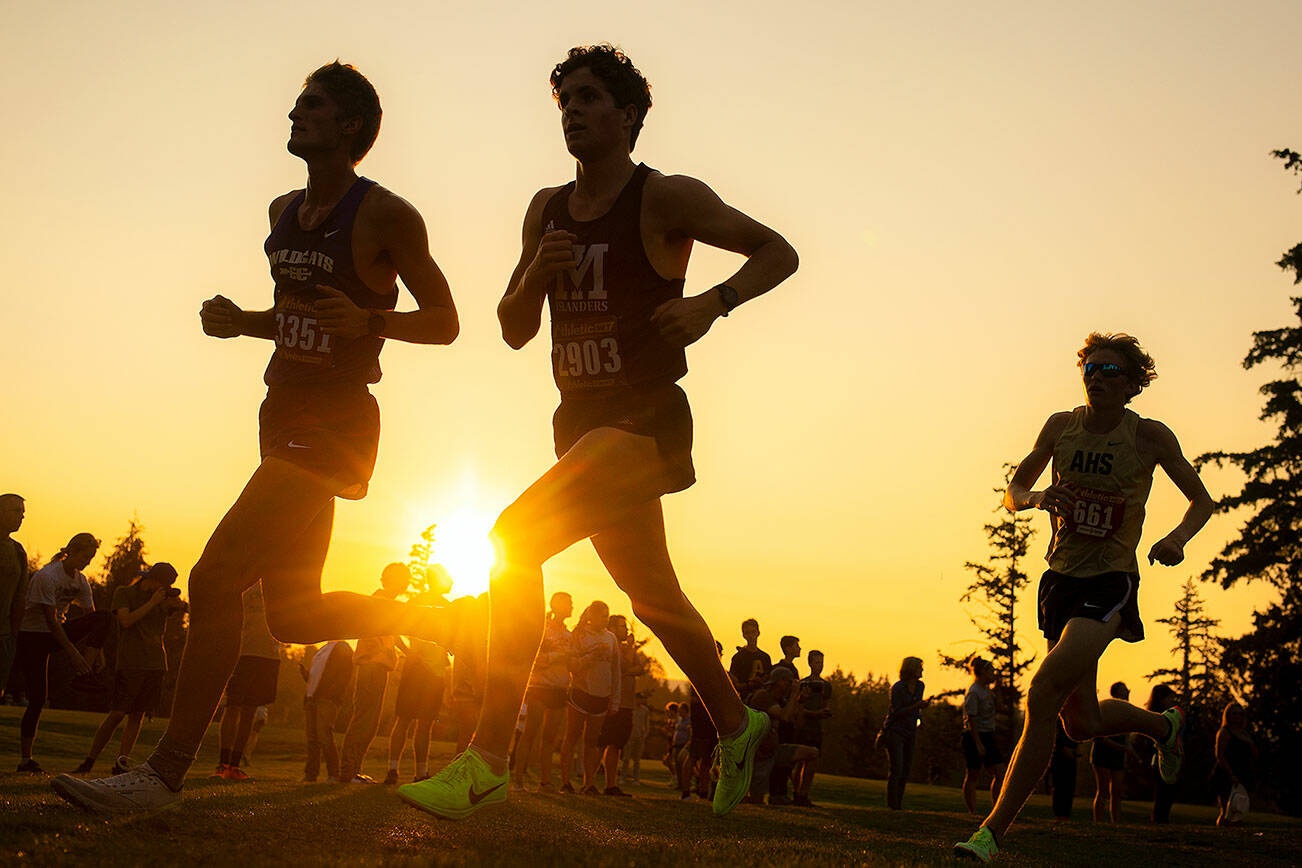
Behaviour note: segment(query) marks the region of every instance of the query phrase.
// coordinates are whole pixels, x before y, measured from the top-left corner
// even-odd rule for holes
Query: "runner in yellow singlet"
[[[1004,506],[1012,512],[1035,507],[1050,512],[1053,531],[1038,594],[1039,622],[1050,648],[1028,688],[1024,728],[995,806],[971,839],[955,845],[955,854],[988,863],[998,851],[998,843],[1043,775],[1051,759],[1059,716],[1073,741],[1136,731],[1156,741],[1161,777],[1174,782],[1181,766],[1183,714],[1179,707],[1157,714],[1116,699],[1097,701],[1097,662],[1113,638],[1135,643],[1144,637],[1136,599],[1139,580],[1137,553],[1154,469],[1160,465],[1190,503],[1179,525],[1151,547],[1147,560],[1171,567],[1183,561],[1185,544],[1203,527],[1213,511],[1213,501],[1168,427],[1125,408],[1156,375],[1153,360],[1130,335],[1091,333],[1077,356],[1086,392],[1086,405],[1050,416],[1029,455],[1019,465],[1005,493]],[[1052,461],[1052,485],[1038,492],[1030,489]]]

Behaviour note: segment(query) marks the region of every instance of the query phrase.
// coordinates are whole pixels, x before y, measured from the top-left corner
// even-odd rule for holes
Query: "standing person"
[[[1113,823],[1120,823],[1122,797],[1124,788],[1126,754],[1135,754],[1124,735],[1114,734],[1093,739],[1090,756],[1090,763],[1095,776],[1096,790],[1092,806],[1094,822],[1100,822],[1109,819]],[[1110,686],[1110,696],[1115,700],[1128,701],[1131,692],[1123,682],[1117,682]]]
[[[1153,750],[1150,761],[1154,767],[1154,797],[1150,821],[1156,824],[1167,824],[1170,820],[1170,813],[1175,798],[1176,784],[1165,781],[1156,771],[1156,752]],[[1167,709],[1178,706],[1178,694],[1170,685],[1159,684],[1152,689],[1146,708],[1153,713],[1163,714]]]
[[[729,663],[729,674],[741,695],[746,696],[766,683],[772,664],[770,655],[758,647],[760,628],[756,619],[751,618],[742,622],[741,631],[745,644],[738,647]]]
[[[1028,689],[1024,728],[997,804],[970,840],[956,845],[957,854],[989,862],[999,850],[997,842],[1012,823],[1048,766],[1053,750],[1055,717],[1061,717],[1069,735],[1079,741],[1114,733],[1137,732],[1157,742],[1160,775],[1170,783],[1177,778],[1182,760],[1183,712],[1174,707],[1159,715],[1118,700],[1097,701],[1097,663],[1109,643],[1117,638],[1134,643],[1144,636],[1135,595],[1139,583],[1137,549],[1142,534],[1145,504],[1156,467],[1160,465],[1190,503],[1179,525],[1151,547],[1147,559],[1171,567],[1183,561],[1185,544],[1203,527],[1213,511],[1213,502],[1171,430],[1155,420],[1141,418],[1125,405],[1156,377],[1154,361],[1130,335],[1092,333],[1077,354],[1086,392],[1086,405],[1050,416],[1029,455],[1019,464],[1005,494],[1005,507],[1011,511],[1040,507],[1051,513],[1053,529],[1047,557],[1049,568],[1041,579],[1038,596],[1040,626],[1050,646]],[[1052,484],[1040,492],[1030,488],[1052,461]]]
[[[636,677],[646,672],[638,658],[635,638],[629,629],[627,619],[622,615],[612,615],[609,620],[609,628],[616,640],[619,660],[620,685],[618,690],[619,702],[615,710],[608,714],[603,722],[598,738],[598,745],[601,749],[605,783],[603,795],[622,797],[630,795],[619,789],[617,780],[620,764],[620,756],[631,737],[633,728],[633,711],[636,700]]]
[[[962,745],[966,766],[962,789],[964,800],[969,813],[977,814],[976,795],[979,780],[988,771],[991,775],[990,789],[992,805],[998,800],[1006,766],[996,738],[997,703],[992,685],[997,681],[993,663],[976,656],[968,665],[974,678],[966,693],[963,705],[963,724]]]
[[[696,780],[695,792],[701,799],[711,799],[711,778],[714,754],[718,743],[718,737],[705,706],[695,688],[689,686],[691,693],[689,712],[690,740],[681,772],[680,787],[682,799],[690,798],[692,790],[691,782],[694,776]],[[721,643],[716,642],[718,653],[722,659],[723,647]]]
[[[394,636],[375,636],[358,639],[354,651],[354,693],[351,718],[346,729],[341,756],[341,773],[343,782],[375,783],[373,779],[361,772],[366,753],[378,729],[379,719],[389,675],[397,668],[398,650],[401,640]],[[396,562],[388,564],[381,572],[381,586],[371,596],[392,600],[405,593],[410,586],[411,574],[408,564]]]
[[[346,698],[353,671],[353,650],[347,641],[336,640],[324,644],[314,655],[309,669],[299,668],[306,682],[304,708],[307,753],[302,783],[315,783],[318,777],[321,761],[325,760],[328,782],[341,783],[339,755],[334,737],[335,721]]]
[[[605,716],[619,707],[620,661],[617,639],[608,629],[609,611],[607,604],[600,600],[591,602],[582,613],[571,637],[572,647],[570,664],[572,675],[565,733],[560,749],[562,792],[573,793],[574,789],[570,782],[575,747],[580,750],[583,774],[581,793],[598,794],[595,784],[595,775],[600,753],[598,738]]]
[[[92,670],[92,663],[105,644],[109,624],[107,612],[95,612],[91,589],[83,571],[95,557],[100,541],[84,531],[75,535],[53,560],[31,577],[17,643],[17,665],[21,668],[26,686],[28,704],[20,723],[20,761],[17,772],[29,774],[45,774],[33,757],[36,731],[48,691],[48,660],[59,649],[67,655],[77,675],[88,675]],[[83,614],[65,621],[64,616],[74,603]]]
[[[676,716],[672,730],[670,757],[672,778],[669,787],[683,791],[683,798],[688,798],[690,794],[682,784],[684,770],[690,760],[690,744],[692,737],[691,714],[691,702],[683,701],[676,705]]]
[[[661,761],[670,773],[669,788],[676,789],[678,785],[675,742],[677,738],[679,715],[679,703],[671,701],[666,703],[664,716],[661,727],[666,743],[666,751]]]
[[[17,649],[17,640],[23,618],[28,582],[28,564],[26,550],[11,535],[21,527],[25,514],[25,500],[17,494],[7,493],[0,496],[0,697],[5,693]]]
[[[413,748],[415,769],[413,780],[418,781],[428,778],[428,756],[432,730],[438,718],[446,690],[449,664],[447,652],[436,644],[408,637],[397,694],[394,723],[389,737],[388,768],[384,784],[397,785],[401,756],[405,746],[408,732],[414,724]]]
[[[261,583],[256,583],[243,593],[243,618],[241,634],[240,656],[225,689],[225,709],[219,731],[219,763],[212,776],[234,781],[252,780],[241,767],[259,706],[274,704],[276,698],[280,660],[280,646],[268,628]]]
[[[109,713],[96,731],[86,757],[72,774],[88,774],[120,723],[125,720],[118,758],[113,767],[114,775],[130,769],[129,761],[144,715],[152,717],[156,714],[164,679],[168,668],[164,640],[168,617],[184,612],[186,604],[179,599],[179,590],[173,588],[179,574],[170,564],[159,562],[143,571],[134,582],[115,588],[109,607],[119,627],[113,689]]]
[[[381,635],[414,635],[428,639],[448,638],[452,614],[350,592],[323,593],[319,582],[330,539],[336,495],[355,500],[365,495],[378,450],[379,412],[368,386],[380,380],[379,354],[385,338],[423,344],[448,344],[460,329],[447,282],[430,256],[424,221],[413,206],[355,171],[377,137],[382,113],[377,93],[360,71],[336,61],[310,74],[291,111],[288,150],[307,163],[307,186],[274,198],[269,211],[271,231],[264,245],[275,284],[274,308],[247,312],[220,294],[204,303],[200,315],[205,333],[222,339],[247,335],[275,342],[265,378],[269,390],[258,414],[261,463],[208,542],[189,579],[191,610],[187,646],[195,650],[183,655],[172,713],[165,735],[149,759],[113,784],[55,779],[58,794],[87,810],[112,813],[154,809],[176,801],[239,654],[242,591],[261,578],[271,632],[283,642],[298,644]],[[396,313],[399,276],[418,305],[417,311]]]
[[[636,693],[634,707],[632,711],[632,727],[630,737],[623,753],[620,777],[624,783],[640,784],[640,761],[645,748],[645,742],[650,730],[650,711],[645,693]]]
[[[452,651],[450,702],[456,735],[456,753],[464,751],[469,742],[484,699],[489,617],[487,593],[475,598],[466,598],[468,605],[458,629],[457,639]]]
[[[911,656],[903,659],[899,672],[899,680],[891,687],[888,712],[882,726],[882,742],[888,753],[890,768],[887,789],[887,805],[890,810],[901,810],[904,790],[910,772],[921,712],[928,704],[924,697],[923,662],[921,658]]]
[[[525,728],[516,751],[512,771],[512,789],[523,792],[529,763],[536,746],[539,754],[539,792],[550,792],[554,790],[551,772],[557,736],[566,713],[570,675],[568,664],[571,650],[570,632],[564,623],[574,613],[571,594],[559,590],[551,596],[542,640],[534,661],[525,695],[527,710]]]
[[[786,778],[790,777],[791,770],[818,758],[820,751],[813,746],[796,744],[792,739],[794,724],[800,709],[800,697],[790,668],[776,665],[771,670],[766,688],[751,695],[751,705],[764,707],[771,719],[778,736],[770,776],[768,804],[772,806],[792,805],[794,801],[786,796]],[[801,800],[807,800],[809,794],[802,789],[803,779],[798,779],[794,795]],[[773,779],[780,776],[782,780],[780,788]]]
[[[1052,792],[1052,807],[1054,816],[1060,819],[1070,819],[1074,799],[1077,776],[1078,752],[1078,743],[1070,739],[1059,719],[1053,756],[1050,765],[1050,776]]]
[[[470,749],[430,782],[399,791],[411,804],[440,816],[458,818],[506,799],[506,756],[515,716],[542,633],[542,563],[575,543],[589,537],[616,584],[629,595],[635,617],[649,627],[697,689],[720,736],[721,775],[713,807],[717,814],[729,813],[747,792],[756,748],[768,724],[766,716],[746,709],[719,661],[709,628],[682,591],[668,553],[660,497],[693,484],[691,417],[685,394],[675,383],[687,372],[684,347],[702,338],[717,320],[777,285],[797,269],[796,252],[779,234],[723,203],[709,187],[693,178],[662,175],[629,157],[651,103],[648,83],[623,53],[607,44],[574,48],[550,75],[567,147],[576,160],[576,181],[536,193],[524,218],[522,253],[498,308],[504,340],[517,349],[538,334],[544,302],[551,303],[554,377],[563,397],[553,420],[558,462],[501,514],[493,533],[500,557],[492,578],[493,618],[487,699]],[[737,252],[748,259],[728,281],[690,297],[682,295],[689,257],[694,241]]]
[[[1258,752],[1249,729],[1245,709],[1236,702],[1229,702],[1224,709],[1221,724],[1215,736],[1215,764],[1212,781],[1220,810],[1216,822],[1218,826],[1236,823],[1241,820],[1231,804],[1234,788],[1241,787],[1249,796],[1256,787]]]
[[[786,668],[791,672],[794,679],[798,682],[800,678],[796,662],[802,652],[799,638],[793,635],[785,635],[780,640],[780,647],[784,657],[772,666]]]
[[[796,722],[794,740],[796,744],[814,747],[821,753],[823,746],[822,723],[833,716],[833,692],[831,684],[821,676],[824,665],[824,654],[818,650],[811,650],[806,657],[810,668],[810,674],[799,681],[799,711]],[[796,771],[796,795],[793,801],[795,805],[803,807],[815,807],[808,797],[817,770],[818,758],[814,757],[801,764]]]

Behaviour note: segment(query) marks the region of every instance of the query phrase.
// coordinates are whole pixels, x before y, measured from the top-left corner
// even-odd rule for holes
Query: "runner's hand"
[[[1048,487],[1040,493],[1037,501],[1034,505],[1039,508],[1061,516],[1069,515],[1074,507],[1076,499],[1070,484],[1056,484]]]
[[[242,332],[240,328],[243,312],[235,303],[220,294],[202,303],[200,314],[201,322],[204,333],[214,337],[227,338],[240,336]]]
[[[578,236],[563,230],[554,230],[544,234],[540,240],[535,256],[525,271],[523,282],[527,284],[540,280],[546,282],[555,275],[565,270],[574,268],[578,265],[573,246]]]
[[[90,674],[91,668],[82,655],[76,649],[72,649],[67,652],[76,673],[80,676]]]
[[[651,322],[658,328],[661,337],[672,346],[685,347],[697,341],[706,334],[714,322],[723,312],[722,305],[717,296],[708,292],[688,298],[673,299],[658,306],[651,318]]]
[[[1168,535],[1154,544],[1149,553],[1148,558],[1150,565],[1156,562],[1166,566],[1174,566],[1180,563],[1184,558],[1184,544],[1172,536]]]
[[[330,286],[317,284],[316,288],[324,297],[316,301],[315,306],[319,326],[325,333],[348,339],[358,338],[368,333],[370,311],[360,308],[342,291]]]

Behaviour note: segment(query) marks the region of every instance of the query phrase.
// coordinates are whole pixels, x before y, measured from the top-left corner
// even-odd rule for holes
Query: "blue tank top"
[[[594,220],[578,221],[570,215],[569,200],[576,186],[572,181],[551,197],[542,210],[543,231],[566,230],[578,237],[574,244],[577,267],[559,274],[548,293],[552,325],[552,357],[554,378],[563,398],[607,397],[635,387],[672,383],[688,372],[684,350],[665,343],[650,317],[660,304],[683,295],[684,279],[666,279],[656,272],[645,251],[639,227],[644,184],[652,169],[640,163],[609,211]]]
[[[274,283],[275,350],[263,376],[267,386],[294,386],[365,385],[377,382],[381,376],[378,358],[384,339],[367,335],[348,340],[322,332],[316,320],[315,302],[324,296],[315,286],[322,284],[343,291],[358,307],[390,311],[397,305],[397,285],[384,294],[374,292],[359,278],[353,262],[352,237],[357,210],[375,181],[359,177],[318,227],[309,231],[299,226],[298,212],[307,191],[300,191],[286,207],[264,243]]]

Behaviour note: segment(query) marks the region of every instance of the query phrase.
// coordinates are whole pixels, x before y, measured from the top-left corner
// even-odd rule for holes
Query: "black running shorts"
[[[1093,740],[1090,753],[1090,765],[1113,771],[1125,771],[1125,754],[1124,750],[1115,746],[1105,739],[1099,738]]]
[[[695,472],[691,454],[693,439],[693,423],[687,397],[681,388],[674,383],[650,388],[631,389],[615,396],[588,399],[564,397],[553,418],[555,452],[559,459],[584,435],[597,428],[609,427],[639,435],[654,437],[660,454],[673,468],[674,476],[664,494],[683,490],[695,483]]]
[[[541,685],[530,685],[527,689],[525,695],[525,701],[532,707],[545,710],[557,710],[565,707],[568,697],[568,690],[564,687],[556,687]]]
[[[239,657],[235,668],[226,686],[226,702],[228,707],[253,707],[273,704],[276,699],[280,661],[276,659],[246,655]]]
[[[364,385],[320,387],[279,387],[270,389],[259,410],[259,437],[261,458],[277,457],[341,483],[337,497],[360,499],[365,496],[377,457],[380,425],[378,404]]]
[[[117,669],[115,674],[110,709],[128,714],[143,713],[152,718],[157,712],[160,699],[165,671],[159,670],[129,669]]]
[[[972,770],[994,767],[1002,764],[1004,759],[998,746],[994,732],[979,732],[981,745],[984,749],[984,754],[978,751],[976,741],[970,731],[966,730],[962,734],[961,741],[967,769]]]
[[[446,684],[444,679],[436,676],[430,668],[408,658],[401,674],[398,686],[395,712],[397,716],[419,720],[433,720],[437,718],[441,709]]]
[[[569,703],[578,711],[591,715],[601,715],[606,713],[609,707],[610,697],[599,697],[571,686],[569,693]]]
[[[1038,618],[1040,628],[1050,643],[1056,643],[1070,620],[1074,618],[1085,618],[1108,623],[1115,617],[1120,618],[1118,638],[1128,642],[1137,642],[1145,638],[1137,602],[1139,577],[1136,573],[1112,572],[1086,577],[1074,577],[1048,569],[1041,578],[1038,591]]]
[[[632,731],[632,708],[621,708],[612,713],[607,715],[604,720],[598,738],[598,745],[603,748],[610,746],[622,750],[630,738]]]

